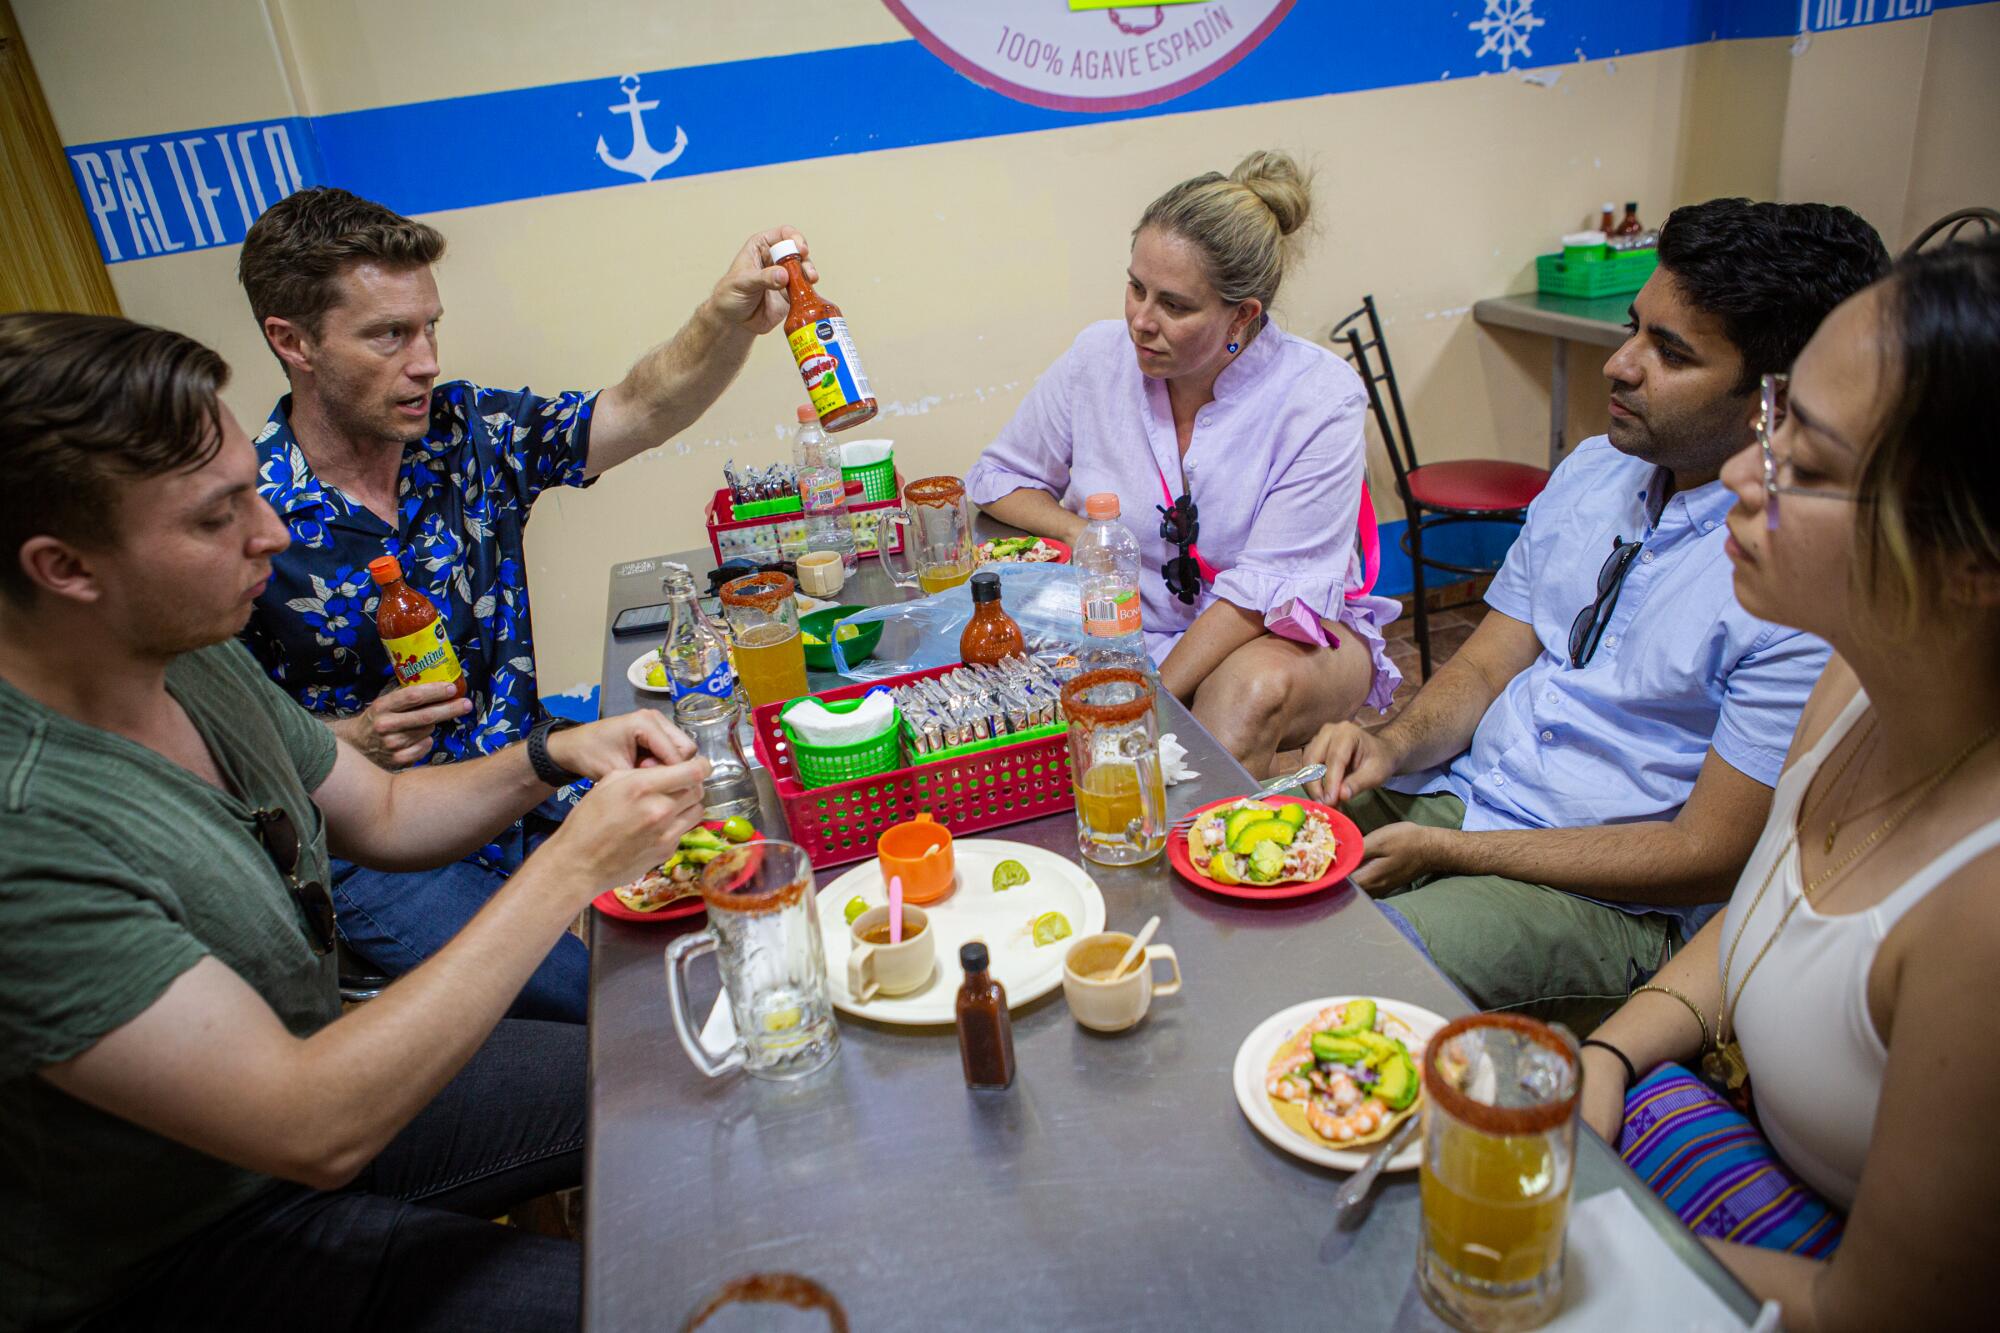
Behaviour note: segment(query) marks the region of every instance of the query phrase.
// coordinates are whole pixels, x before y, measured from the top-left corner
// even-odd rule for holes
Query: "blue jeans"
[[[455,1077],[346,1189],[325,1192],[283,1182],[161,1255],[145,1281],[87,1322],[87,1330],[283,1330],[287,1333],[357,1333],[361,1330],[520,1333],[580,1327],[581,1255],[576,1243],[495,1225],[489,1220],[528,1199],[580,1184],[585,1131],[587,1054],[585,1029],[571,1024],[506,1020]]]
[[[442,949],[505,883],[506,875],[470,861],[459,861],[432,871],[402,873],[378,871],[334,859],[332,893],[340,935],[352,951],[390,977],[405,974]],[[582,1024],[587,1019],[588,951],[581,940],[566,932],[528,981],[510,1011],[510,1017]]]

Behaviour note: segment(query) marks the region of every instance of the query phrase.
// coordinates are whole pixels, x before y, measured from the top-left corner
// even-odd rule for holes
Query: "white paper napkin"
[[[714,1058],[719,1059],[728,1053],[736,1039],[736,1031],[726,992],[718,996],[699,1035],[700,1044]]]
[[[1745,1324],[1699,1276],[1680,1260],[1621,1189],[1613,1189],[1573,1205],[1568,1222],[1564,1301],[1561,1310],[1545,1328],[1551,1333],[1573,1333],[1614,1328],[1626,1333],[1743,1333]]]
[[[1160,751],[1163,777],[1165,784],[1170,786],[1184,780],[1198,779],[1202,774],[1187,767],[1185,761],[1188,751],[1178,741],[1174,733],[1164,733],[1160,738]]]

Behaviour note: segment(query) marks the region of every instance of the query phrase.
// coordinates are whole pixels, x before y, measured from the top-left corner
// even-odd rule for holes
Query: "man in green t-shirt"
[[[556,1329],[579,1320],[576,1247],[482,1220],[579,1177],[584,1107],[582,1027],[502,1018],[550,946],[593,896],[657,863],[699,816],[704,761],[652,710],[531,739],[476,761],[385,773],[287,699],[234,641],[288,534],[261,497],[252,443],[216,396],[228,370],[213,352],[179,335],[102,316],[2,315],[0,326],[0,1125],[0,1328]],[[597,784],[567,821],[445,949],[365,1006],[342,1017],[334,977],[327,855],[396,870],[450,863],[578,776]]]

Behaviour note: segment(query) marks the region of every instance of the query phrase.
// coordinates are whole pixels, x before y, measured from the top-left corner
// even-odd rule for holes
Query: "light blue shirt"
[[[1402,792],[1450,791],[1465,802],[1465,830],[1532,829],[1671,819],[1684,805],[1709,750],[1759,783],[1774,786],[1806,699],[1830,657],[1821,639],[1750,616],[1735,599],[1724,520],[1735,499],[1719,480],[1662,501],[1670,478],[1665,471],[1621,453],[1601,436],[1586,440],[1558,466],[1485,598],[1494,610],[1532,625],[1543,647],[1537,662],[1514,678],[1482,718],[1469,750],[1442,769],[1392,779],[1387,785]],[[1618,541],[1642,540],[1593,657],[1581,670],[1570,666],[1569,633],[1577,614],[1596,599],[1598,573]],[[1634,912],[1663,911],[1678,918],[1688,935],[1716,909],[1613,904]]]

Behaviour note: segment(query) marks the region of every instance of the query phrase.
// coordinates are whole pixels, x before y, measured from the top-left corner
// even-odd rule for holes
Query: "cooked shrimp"
[[[1320,1137],[1337,1142],[1350,1142],[1380,1128],[1388,1114],[1386,1106],[1380,1099],[1371,1097],[1344,1113],[1337,1110],[1323,1098],[1316,1097],[1307,1103],[1306,1116],[1309,1125]]]
[[[1267,1073],[1266,1094],[1281,1101],[1305,1101],[1314,1091],[1308,1079],[1312,1063],[1311,1051],[1280,1052]]]

